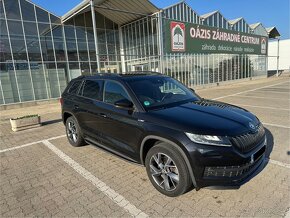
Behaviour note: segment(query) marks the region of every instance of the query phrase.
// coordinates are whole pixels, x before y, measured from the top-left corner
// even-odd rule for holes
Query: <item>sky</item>
[[[240,17],[244,17],[246,21],[250,24],[260,22],[266,27],[276,26],[281,35],[282,39],[290,38],[290,0],[185,0],[192,8],[195,11],[200,15],[213,11],[218,10],[222,13],[225,18],[229,20],[234,19]],[[76,5],[82,1],[80,0],[31,0],[36,4],[59,16],[63,15]],[[179,2],[179,0],[151,0],[151,2],[161,9],[175,3]]]

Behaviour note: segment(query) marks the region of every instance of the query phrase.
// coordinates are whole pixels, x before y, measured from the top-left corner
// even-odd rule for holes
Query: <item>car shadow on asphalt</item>
[[[56,123],[61,122],[62,122],[62,119],[53,119],[55,120],[51,120],[45,121],[41,123],[43,126]]]
[[[261,165],[258,169],[248,180],[248,181],[250,180],[264,170],[269,163],[271,152],[272,154],[274,143],[274,139],[273,135],[269,129],[265,128],[265,132],[267,139],[267,144],[266,148],[265,155],[264,163],[262,164]]]
[[[273,135],[269,129],[265,128],[265,131],[267,139],[267,146],[265,154],[265,157],[269,159],[270,157],[270,155],[273,149],[274,143],[274,139]]]

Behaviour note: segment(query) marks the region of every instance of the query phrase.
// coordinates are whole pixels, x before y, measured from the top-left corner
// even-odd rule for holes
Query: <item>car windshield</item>
[[[178,103],[182,103],[188,101],[194,101],[199,100],[199,97],[196,95],[189,89],[174,79],[169,77],[153,76],[145,76],[143,77],[135,78],[131,78],[127,80],[127,82],[143,106],[148,110],[153,109],[170,106],[172,104]]]

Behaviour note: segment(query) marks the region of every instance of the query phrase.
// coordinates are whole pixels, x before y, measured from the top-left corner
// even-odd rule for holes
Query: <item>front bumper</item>
[[[266,135],[262,142],[255,147],[252,151],[245,154],[242,153],[233,147],[223,147],[200,145],[187,145],[187,149],[193,148],[190,153],[192,165],[196,183],[197,188],[200,188],[209,186],[224,187],[222,188],[228,187],[229,188],[238,187],[245,183],[255,176],[257,173],[263,169],[265,161],[265,154],[267,146]]]

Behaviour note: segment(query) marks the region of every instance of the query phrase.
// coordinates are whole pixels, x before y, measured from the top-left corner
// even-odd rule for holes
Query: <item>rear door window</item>
[[[85,97],[96,100],[102,100],[102,91],[103,81],[101,80],[86,80],[84,86],[83,85],[82,95]]]
[[[124,88],[118,83],[116,82],[110,81],[106,81],[105,85],[104,96],[104,102],[112,104],[116,104],[114,103],[120,100],[126,99],[130,101],[132,101],[131,100]]]
[[[79,87],[82,81],[80,80],[76,81],[70,86],[70,87],[68,91],[68,93],[73,94],[77,94],[79,89]]]

